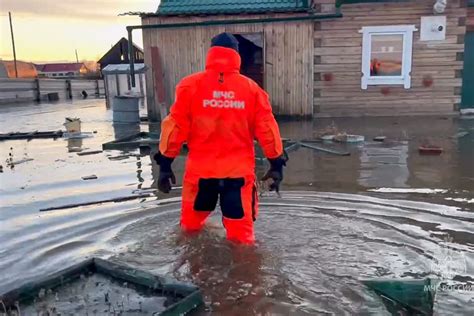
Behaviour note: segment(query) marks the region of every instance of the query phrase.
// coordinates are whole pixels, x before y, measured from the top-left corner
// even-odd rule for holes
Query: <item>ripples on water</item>
[[[178,205],[165,207],[158,215],[133,223],[120,232],[112,243],[132,242],[127,248],[113,259],[157,272],[171,274],[178,279],[191,281],[202,287],[209,303],[209,310],[218,314],[224,312],[237,315],[274,313],[283,315],[294,314],[383,314],[384,310],[378,299],[361,285],[359,279],[384,278],[412,278],[437,277],[432,270],[443,251],[440,245],[448,246],[457,253],[463,253],[467,266],[466,271],[456,277],[464,282],[474,282],[474,277],[467,272],[474,268],[474,238],[471,226],[474,219],[474,214],[450,207],[427,203],[382,199],[359,195],[306,192],[286,192],[283,199],[265,198],[262,202],[262,214],[256,224],[258,244],[254,247],[237,247],[224,241],[224,232],[218,216],[214,216],[205,231],[196,237],[181,236],[177,227]],[[439,293],[436,308],[439,314],[467,314],[474,302],[472,293]],[[447,234],[455,235],[455,231],[463,240],[443,242]],[[137,243],[132,243],[137,235],[145,237]]]
[[[194,282],[203,289],[208,305],[203,314],[231,315],[276,314],[284,315],[367,314],[382,315],[386,312],[378,297],[368,291],[358,280],[373,278],[413,278],[436,277],[437,268],[448,252],[461,255],[466,265],[465,269],[457,269],[453,282],[474,283],[474,239],[472,203],[472,192],[466,189],[473,183],[472,170],[456,171],[456,158],[444,158],[446,175],[432,158],[424,159],[410,153],[407,142],[382,152],[380,148],[373,148],[360,155],[348,158],[317,156],[311,151],[299,151],[294,159],[297,163],[289,166],[285,186],[292,188],[329,188],[340,191],[359,192],[369,188],[392,185],[406,189],[380,189],[370,195],[300,191],[283,192],[283,198],[267,197],[262,199],[260,216],[256,224],[258,244],[253,247],[239,247],[228,243],[217,211],[202,233],[196,236],[182,236],[178,229],[179,207],[178,191],[171,199],[164,200],[162,195],[145,200],[106,204],[39,213],[40,208],[128,195],[152,187],[157,170],[148,157],[130,157],[113,161],[108,158],[128,154],[114,151],[98,155],[79,157],[67,150],[72,147],[97,149],[103,142],[113,140],[115,131],[110,124],[110,113],[101,108],[86,106],[75,111],[63,109],[48,114],[45,108],[30,124],[32,110],[24,114],[14,112],[0,117],[2,131],[7,126],[19,127],[23,124],[39,130],[45,121],[50,129],[61,125],[64,115],[79,116],[85,121],[83,131],[99,130],[96,136],[78,143],[48,140],[4,143],[0,145],[2,153],[13,144],[18,155],[29,154],[36,160],[1,175],[0,240],[0,292],[58,270],[91,256],[108,257],[140,268]],[[474,308],[474,292],[438,292],[435,310],[440,315],[469,315]],[[416,181],[420,185],[427,181],[435,181],[427,188],[440,188],[414,192],[424,196],[416,201],[406,200],[409,188]],[[79,177],[96,173],[100,179],[90,182],[83,182]],[[294,137],[292,129],[283,124],[282,129],[286,136]],[[184,161],[181,156],[174,165],[180,174]],[[460,157],[459,165],[468,166],[469,157]],[[404,153],[402,161],[393,158],[400,152]],[[446,198],[454,206],[443,205]]]
[[[20,280],[32,279],[93,255],[106,257],[157,273],[171,275],[175,278],[194,282],[203,289],[208,303],[208,312],[240,315],[273,313],[285,315],[290,314],[384,314],[384,309],[378,298],[363,287],[359,279],[390,278],[436,277],[432,270],[443,251],[442,244],[463,255],[467,263],[466,271],[455,277],[465,283],[473,283],[474,251],[472,225],[474,214],[457,208],[421,202],[383,199],[360,195],[308,192],[297,192],[285,192],[282,199],[267,197],[262,199],[260,216],[256,225],[258,244],[254,247],[241,247],[228,243],[217,212],[202,233],[196,236],[183,236],[178,229],[179,198],[159,202],[149,201],[138,206],[134,203],[116,205],[112,204],[75,209],[73,218],[70,210],[56,211],[43,215],[44,226],[38,231],[32,228],[20,235],[12,234],[0,254],[0,268],[3,280],[2,288],[11,288]],[[472,293],[438,293],[436,309],[440,314],[466,314],[474,302]],[[456,237],[451,242],[442,242],[448,234]],[[70,218],[59,226],[62,217]]]

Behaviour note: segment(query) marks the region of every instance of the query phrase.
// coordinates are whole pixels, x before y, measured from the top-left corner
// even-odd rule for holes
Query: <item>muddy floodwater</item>
[[[82,118],[82,130],[89,137],[81,139],[39,139],[0,142],[0,230],[0,293],[94,256],[105,258],[198,285],[203,291],[207,305],[198,314],[235,315],[388,315],[379,297],[363,286],[361,280],[378,278],[407,279],[431,277],[442,280],[445,287],[437,292],[434,311],[436,315],[472,315],[474,311],[474,120],[445,117],[321,119],[310,121],[280,121],[282,136],[296,140],[311,139],[329,129],[365,136],[365,142],[358,144],[317,144],[337,150],[350,152],[351,156],[338,156],[303,148],[291,153],[280,198],[265,191],[261,197],[259,217],[256,223],[257,245],[250,247],[237,246],[226,241],[218,210],[211,218],[205,230],[199,236],[182,236],[179,231],[180,185],[168,196],[156,192],[155,181],[158,170],[149,153],[136,149],[126,151],[114,150],[82,156],[77,153],[100,150],[103,143],[140,131],[159,131],[159,126],[144,123],[134,126],[113,126],[111,112],[102,100],[67,103],[0,107],[0,132],[60,130],[66,116]],[[428,156],[418,154],[418,146],[427,144],[441,146],[443,154]],[[179,178],[183,171],[185,156],[179,156],[173,165]],[[142,197],[121,202],[91,203],[134,195]],[[258,164],[257,175],[263,174],[267,165]],[[90,203],[86,206],[60,208],[65,205]],[[372,141],[375,136],[386,136],[385,142]],[[12,169],[7,160],[18,162]],[[60,207],[45,213],[40,210]]]

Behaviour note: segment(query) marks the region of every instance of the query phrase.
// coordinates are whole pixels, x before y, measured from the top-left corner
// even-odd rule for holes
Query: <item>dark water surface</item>
[[[110,113],[102,101],[84,101],[72,104],[48,104],[0,108],[0,133],[16,131],[59,130],[66,116],[78,116],[83,122],[83,132],[98,131],[89,138],[0,142],[0,163],[3,167],[0,180],[0,293],[92,256],[100,256],[198,284],[203,290],[208,306],[201,314],[232,315],[383,315],[387,313],[379,298],[364,287],[359,280],[375,278],[413,278],[436,277],[451,285],[473,285],[474,279],[474,120],[439,117],[316,120],[312,122],[281,122],[282,136],[294,139],[307,139],[333,125],[339,130],[364,135],[367,142],[359,145],[322,144],[352,153],[349,157],[334,156],[303,148],[291,153],[281,199],[270,193],[261,198],[260,214],[256,227],[258,243],[253,247],[242,247],[227,243],[217,211],[199,237],[182,236],[178,229],[180,188],[167,195],[156,194],[154,182],[158,170],[148,155],[140,155],[139,151],[107,151],[94,155],[78,156],[75,151],[101,149],[101,144],[137,130],[158,130],[156,126],[141,125],[132,127],[112,126]],[[471,315],[474,310],[474,290],[448,289],[437,294],[435,312],[439,315]],[[152,197],[117,203],[109,203],[44,212],[39,209],[133,195],[151,193]],[[427,143],[442,146],[445,152],[439,156],[423,156],[418,154],[418,145]],[[10,152],[14,160],[35,159],[10,168],[5,164]],[[173,164],[181,177],[185,158],[180,156]],[[386,143],[376,143],[372,137],[387,136]],[[83,181],[82,176],[97,175],[97,180]],[[266,165],[257,167],[257,174],[263,174]]]

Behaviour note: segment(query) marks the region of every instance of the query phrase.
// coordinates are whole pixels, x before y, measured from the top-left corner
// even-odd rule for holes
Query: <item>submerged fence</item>
[[[46,101],[51,99],[51,94],[57,93],[59,100],[66,100],[83,98],[85,93],[89,97],[105,97],[105,86],[103,80],[91,80],[69,79],[0,79],[0,104],[6,104],[18,102]]]

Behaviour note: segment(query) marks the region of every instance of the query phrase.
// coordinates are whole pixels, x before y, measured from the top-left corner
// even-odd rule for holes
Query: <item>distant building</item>
[[[88,70],[84,63],[53,63],[51,64],[35,65],[39,77],[56,78],[73,78],[80,77],[86,74]]]
[[[125,64],[129,63],[128,44],[128,40],[122,37],[98,62],[102,71],[105,67],[110,64]],[[134,44],[135,62],[138,63],[144,63],[144,54],[143,50],[139,47]]]
[[[2,61],[0,64],[0,78],[9,78],[7,69],[6,68]]]
[[[32,63],[17,61],[18,78],[37,78],[38,74],[34,64]],[[6,61],[0,60],[0,78],[16,78],[15,67],[13,61]]]

